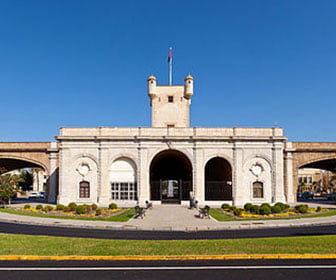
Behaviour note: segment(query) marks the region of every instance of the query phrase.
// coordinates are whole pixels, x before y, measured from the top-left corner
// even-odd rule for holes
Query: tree
[[[0,203],[5,206],[5,204],[8,204],[13,196],[15,191],[17,188],[19,182],[19,178],[17,175],[7,174],[2,174],[4,175],[0,175]]]
[[[33,175],[31,171],[23,170],[22,170],[20,175],[19,176],[19,186],[23,188],[21,189],[26,191],[30,189],[33,184]]]

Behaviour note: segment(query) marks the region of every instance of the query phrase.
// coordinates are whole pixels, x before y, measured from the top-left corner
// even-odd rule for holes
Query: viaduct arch
[[[336,171],[336,142],[288,142],[287,145],[285,158],[288,164],[288,159],[292,159],[292,171],[293,193],[294,198],[296,198],[296,194],[298,181],[298,172],[299,168],[315,168],[322,169],[334,172]],[[287,168],[289,168],[287,163]],[[288,179],[287,182],[288,185]]]
[[[58,179],[58,153],[59,151],[57,142],[0,142],[0,167],[6,172],[21,168],[40,167],[46,172],[47,178],[47,192],[48,202],[56,202]]]

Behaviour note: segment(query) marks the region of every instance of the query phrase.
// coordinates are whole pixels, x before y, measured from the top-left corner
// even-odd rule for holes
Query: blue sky
[[[168,70],[167,58],[169,46],[173,46],[174,84],[182,84],[185,76],[190,72],[195,77],[195,90],[191,110],[191,126],[231,127],[236,126],[271,127],[276,124],[284,128],[284,133],[291,141],[336,141],[335,117],[336,91],[336,0],[267,0],[171,1],[53,0],[0,0],[0,66],[1,126],[0,141],[51,141],[58,132],[59,127],[74,126],[150,126],[150,110],[146,79],[152,73],[158,78],[158,84],[167,84]]]

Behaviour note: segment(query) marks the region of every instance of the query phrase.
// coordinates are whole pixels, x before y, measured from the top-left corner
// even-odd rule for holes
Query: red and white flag
[[[169,49],[168,62],[170,63],[172,60],[172,48]]]

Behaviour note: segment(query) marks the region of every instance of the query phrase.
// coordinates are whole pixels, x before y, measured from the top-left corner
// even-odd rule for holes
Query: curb
[[[103,225],[87,224],[83,225],[67,224],[62,223],[62,221],[58,221],[51,223],[47,223],[36,221],[25,221],[21,220],[16,217],[12,219],[8,219],[0,217],[0,222],[17,224],[30,225],[42,226],[49,227],[72,228],[77,228],[79,229],[84,228],[108,230],[127,230],[150,231],[182,231],[186,232],[195,231],[218,231],[227,230],[254,229],[277,228],[299,227],[316,226],[323,226],[334,225],[336,221],[316,221],[313,223],[303,223],[297,224],[293,223],[275,224],[254,224],[254,221],[246,221],[246,224],[237,224],[240,222],[236,221],[237,225],[231,225],[219,224],[221,222],[217,222],[219,226],[212,227],[206,226],[195,226],[180,228],[174,228],[170,226],[162,227],[141,227],[129,224],[128,225],[129,221],[124,224],[113,224],[113,222],[109,225]],[[48,219],[47,217],[42,219]]]
[[[235,260],[258,259],[336,259],[336,254],[250,254],[232,254],[230,255],[183,255],[161,256],[94,256],[47,256],[25,255],[4,255],[0,256],[0,261],[16,261],[20,260],[31,261],[38,261],[42,260],[51,261],[49,260],[56,261],[97,261],[101,260],[110,261],[147,261],[170,260]]]

